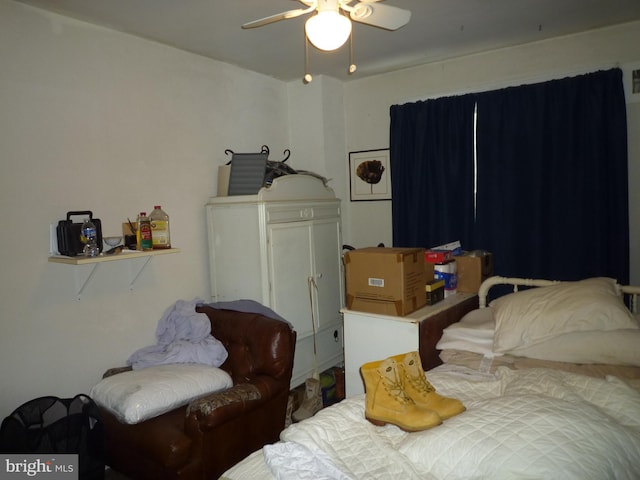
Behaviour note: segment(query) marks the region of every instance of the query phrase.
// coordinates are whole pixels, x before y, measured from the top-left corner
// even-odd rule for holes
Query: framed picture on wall
[[[387,200],[392,199],[391,184],[390,155],[389,149],[379,149],[351,152],[349,154],[350,182],[350,197],[351,201],[364,201]]]
[[[622,65],[624,90],[625,90],[625,99],[626,103],[635,103],[640,102],[640,62],[631,63]]]

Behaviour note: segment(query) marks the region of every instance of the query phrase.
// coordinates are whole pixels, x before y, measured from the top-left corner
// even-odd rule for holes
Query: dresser
[[[381,360],[391,356],[412,351],[419,351],[423,368],[428,370],[442,363],[435,346],[441,337],[443,329],[459,320],[468,312],[478,307],[478,296],[474,293],[456,293],[433,305],[424,307],[406,316],[392,316],[342,309],[344,319],[345,391],[347,397],[364,393],[364,388],[359,369],[362,364],[372,361]]]
[[[341,244],[340,201],[322,181],[312,176],[299,174],[276,178],[270,187],[260,189],[257,194],[210,198],[206,206],[212,301],[254,300],[268,307],[293,324],[297,334],[296,349],[291,386],[301,385],[316,370],[321,371],[343,362],[342,320],[340,311],[344,303],[344,281]]]

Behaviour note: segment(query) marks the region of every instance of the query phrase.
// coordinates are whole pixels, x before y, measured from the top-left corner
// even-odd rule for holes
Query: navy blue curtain
[[[494,253],[494,272],[499,275],[571,280],[593,276],[610,276],[625,284],[629,278],[629,240],[626,114],[621,69],[613,69],[576,77],[470,95],[432,100],[391,107],[390,139],[393,195],[393,240],[395,246],[432,246],[459,239],[465,249],[485,249]],[[474,206],[473,133],[473,111],[477,106],[477,195]]]
[[[594,276],[610,276],[626,284],[629,278],[629,240],[626,112],[621,70],[614,69],[565,79],[483,93],[477,96],[477,145],[478,181],[475,243],[494,253],[494,269],[500,275],[573,280]]]
[[[393,244],[397,247],[429,247],[458,240],[469,246],[473,238],[473,213],[474,155],[473,146],[475,101],[473,95],[467,95],[392,106],[391,111],[390,158],[392,186]]]

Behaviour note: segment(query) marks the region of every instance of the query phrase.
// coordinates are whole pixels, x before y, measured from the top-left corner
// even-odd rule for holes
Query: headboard
[[[481,285],[478,292],[479,300],[479,308],[485,308],[487,305],[487,296],[489,291],[493,286],[500,285],[512,285],[514,292],[518,291],[519,286],[539,287],[552,285],[562,282],[558,281],[539,279],[511,278],[498,276],[494,276],[485,280]],[[628,286],[618,285],[620,294],[624,296],[631,312],[635,314],[639,312],[640,304],[639,305],[640,290],[640,286]]]

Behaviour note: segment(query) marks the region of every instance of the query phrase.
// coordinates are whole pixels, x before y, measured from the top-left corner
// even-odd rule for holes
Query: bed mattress
[[[293,425],[282,432],[279,444],[267,446],[227,472],[223,477],[229,480],[287,478],[385,479],[392,478],[415,479],[468,479],[557,478],[583,480],[640,479],[640,392],[618,377],[595,378],[568,372],[539,368],[515,371],[501,366],[492,374],[484,374],[462,367],[444,365],[428,372],[428,378],[441,394],[458,398],[466,405],[467,411],[446,421],[440,426],[420,432],[407,433],[391,425],[376,427],[364,419],[364,396],[350,398],[320,412],[310,419]],[[337,473],[327,477],[327,469],[320,469],[327,461]],[[281,462],[279,456],[286,456],[289,462]]]

